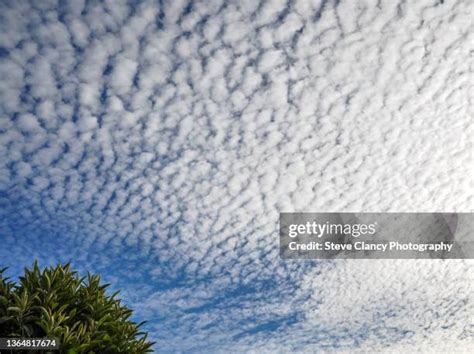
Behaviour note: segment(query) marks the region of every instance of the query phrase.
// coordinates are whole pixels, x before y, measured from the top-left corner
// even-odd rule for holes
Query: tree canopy
[[[110,284],[101,284],[100,276],[88,273],[86,277],[80,277],[78,272],[71,270],[71,264],[60,265],[40,269],[36,261],[30,269],[25,269],[17,284],[4,276],[5,269],[0,270],[0,337],[23,338],[55,338],[60,342],[60,353],[144,353],[151,352],[153,343],[147,339],[147,334],[139,330],[143,323],[136,323],[130,319],[132,310],[123,305],[121,300],[117,299],[118,291],[108,296],[107,289]]]

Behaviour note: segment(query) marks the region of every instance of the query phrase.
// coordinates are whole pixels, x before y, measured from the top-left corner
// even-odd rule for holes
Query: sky
[[[472,260],[348,260],[304,261],[279,259],[278,248],[278,218],[280,212],[473,212],[472,147],[472,23],[473,3],[468,0],[338,0],[264,1],[252,0],[164,1],[0,1],[0,262],[14,278],[37,258],[42,266],[71,261],[76,269],[102,274],[134,310],[136,320],[145,320],[158,352],[292,352],[469,351],[474,348],[473,265]]]

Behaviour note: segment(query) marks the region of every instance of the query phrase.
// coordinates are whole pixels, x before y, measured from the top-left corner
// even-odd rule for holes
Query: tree
[[[146,353],[151,352],[153,343],[147,340],[147,334],[139,330],[144,322],[138,324],[130,320],[133,311],[123,305],[117,297],[118,291],[109,296],[106,290],[109,284],[102,284],[99,276],[88,273],[86,277],[80,277],[77,271],[72,271],[70,264],[47,267],[41,271],[36,261],[31,270],[25,268],[23,275],[17,284],[3,276],[5,269],[0,270],[0,337],[6,337],[41,338],[45,337],[58,339],[60,346],[60,352],[69,354],[82,353]]]

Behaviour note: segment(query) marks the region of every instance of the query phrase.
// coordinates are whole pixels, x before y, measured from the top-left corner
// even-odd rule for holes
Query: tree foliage
[[[138,324],[130,320],[133,311],[123,305],[117,297],[118,292],[109,296],[106,290],[109,284],[101,284],[100,276],[89,274],[85,277],[80,277],[78,272],[71,270],[70,264],[47,267],[41,271],[36,261],[31,270],[25,268],[24,274],[17,284],[3,276],[5,269],[0,270],[0,337],[56,338],[60,343],[62,353],[144,353],[151,352],[153,343],[147,340],[147,334],[139,330],[143,323]]]

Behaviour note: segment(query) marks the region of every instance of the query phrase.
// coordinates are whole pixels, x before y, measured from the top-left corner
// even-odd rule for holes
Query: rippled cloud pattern
[[[290,351],[345,351],[468,350],[473,347],[472,261],[410,260],[282,261],[278,254],[278,212],[307,211],[396,212],[423,211],[472,211],[472,20],[473,6],[471,0],[435,0],[167,1],[0,1],[0,7],[0,259],[13,276],[38,257],[42,265],[71,260],[75,266],[104,274],[136,311],[137,319],[149,319],[147,326],[161,352]]]

